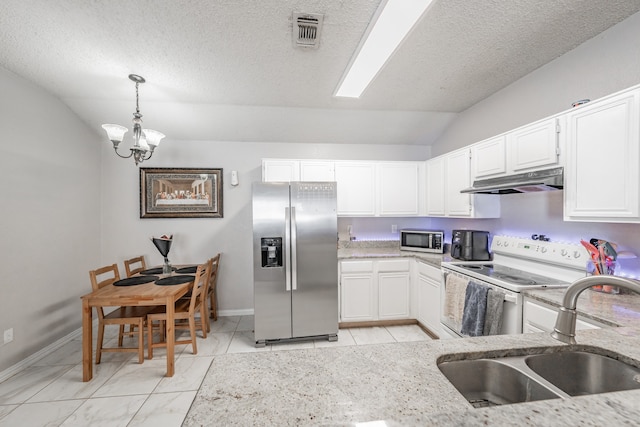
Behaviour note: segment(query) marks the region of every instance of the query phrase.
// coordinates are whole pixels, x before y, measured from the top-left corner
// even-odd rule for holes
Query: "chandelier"
[[[145,79],[139,75],[129,74],[129,79],[135,82],[136,92],[136,111],[133,115],[133,145],[130,149],[130,154],[126,156],[121,155],[118,151],[118,145],[122,142],[124,135],[128,130],[126,127],[115,124],[103,124],[102,127],[107,133],[109,139],[112,143],[116,154],[120,157],[125,158],[133,157],[136,165],[146,160],[150,159],[155,149],[166,135],[154,130],[142,128],[142,115],[140,112],[138,100],[138,87],[140,83],[145,83]]]

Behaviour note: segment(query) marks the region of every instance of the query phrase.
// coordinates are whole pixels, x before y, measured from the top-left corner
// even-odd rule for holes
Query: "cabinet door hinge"
[[[561,125],[558,123],[556,123],[556,133],[560,133],[561,131]]]

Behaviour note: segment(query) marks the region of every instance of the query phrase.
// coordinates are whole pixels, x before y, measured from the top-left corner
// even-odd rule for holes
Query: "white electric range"
[[[459,319],[446,316],[444,308],[451,301],[447,301],[446,278],[449,273],[501,291],[505,296],[504,301],[501,334],[522,333],[523,291],[527,289],[566,288],[574,281],[584,276],[588,258],[586,250],[579,244],[542,241],[525,238],[500,235],[495,235],[491,243],[492,261],[455,261],[442,263],[443,278],[441,292],[441,328],[446,337],[461,337]]]

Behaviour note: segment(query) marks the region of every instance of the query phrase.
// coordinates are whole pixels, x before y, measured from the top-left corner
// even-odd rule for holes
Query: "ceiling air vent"
[[[318,14],[299,13],[293,12],[293,42],[294,46],[306,48],[312,48],[317,49],[319,45],[319,39],[324,15]]]

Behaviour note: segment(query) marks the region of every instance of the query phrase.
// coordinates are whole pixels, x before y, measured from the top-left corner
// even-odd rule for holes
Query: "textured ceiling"
[[[331,97],[381,0],[283,0],[263,2],[252,0],[1,0],[0,5],[0,66],[39,84],[60,98],[98,133],[100,124],[108,121],[129,126],[135,104],[134,84],[126,78],[131,72],[144,76],[148,82],[140,87],[140,106],[146,126],[167,133],[167,140],[203,139],[208,140],[349,143],[431,144],[458,113],[640,10],[640,0],[483,0],[437,0],[360,99],[342,99]],[[306,50],[292,47],[291,16],[293,11],[325,14],[319,50]]]

